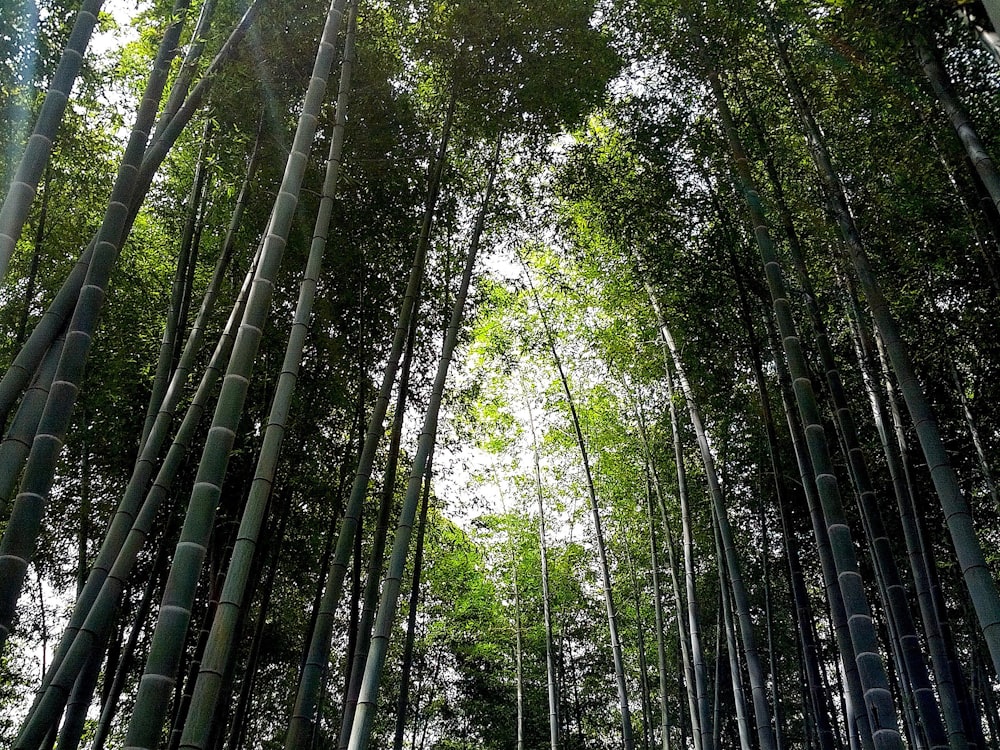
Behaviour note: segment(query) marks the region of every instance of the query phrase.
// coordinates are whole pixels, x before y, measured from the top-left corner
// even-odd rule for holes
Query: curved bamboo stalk
[[[545,331],[548,346],[553,358],[569,410],[577,444],[581,457],[594,527],[603,591],[609,626],[609,631],[621,717],[622,741],[625,750],[634,750],[634,739],[628,693],[618,626],[618,615],[614,601],[605,538],[602,527],[601,517],[585,439],[565,373],[555,345],[555,339],[548,325],[545,313],[525,265],[529,285]]]

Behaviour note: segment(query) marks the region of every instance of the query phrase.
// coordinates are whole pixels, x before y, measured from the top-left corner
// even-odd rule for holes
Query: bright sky
[[[90,53],[103,54],[126,41],[134,36],[134,31],[129,25],[130,20],[145,3],[141,0],[105,0],[102,10],[112,16],[119,26],[118,30],[102,32],[103,31],[95,30],[90,47]]]

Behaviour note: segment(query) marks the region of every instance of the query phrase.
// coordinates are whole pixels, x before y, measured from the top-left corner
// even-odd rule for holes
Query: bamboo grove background
[[[1000,318],[1000,5],[983,2],[539,0],[465,2],[155,0],[116,18],[96,0],[12,0],[0,9],[0,358],[0,739],[17,750],[99,748],[625,748],[779,750],[981,749],[1000,744],[1000,597],[997,587]]]

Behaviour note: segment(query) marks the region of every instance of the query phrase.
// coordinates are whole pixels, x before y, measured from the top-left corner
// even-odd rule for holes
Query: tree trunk
[[[658,548],[653,517],[653,502],[651,486],[653,480],[650,476],[647,480],[647,501],[648,531],[650,543],[651,567],[653,591],[654,617],[657,647],[661,741],[661,750],[669,750],[671,731],[667,698],[666,656],[664,638],[664,621],[662,608],[659,569]],[[680,618],[680,607],[674,614]]]
[[[30,317],[32,304],[34,300],[38,269],[46,235],[48,208],[50,193],[51,175],[50,177],[51,167],[47,165],[44,172],[45,176],[42,186],[42,201],[36,226],[31,261],[28,274],[24,297],[24,305],[16,332],[16,344],[19,348],[24,342],[27,331],[27,325]],[[4,238],[0,236],[0,243]]]
[[[771,710],[768,704],[764,674],[756,647],[756,640],[750,615],[748,594],[746,590],[722,491],[708,439],[694,394],[686,375],[678,351],[668,328],[661,325],[661,333],[671,353],[699,446],[722,542],[724,560],[733,589],[733,597],[748,668],[758,740],[762,750],[774,750],[775,744],[774,732],[771,723]]]
[[[173,353],[184,328],[181,324],[183,300],[189,269],[194,267],[195,255],[193,251],[197,214],[204,197],[207,153],[209,147],[212,121],[208,119],[202,134],[202,142],[186,207],[185,223],[182,231],[168,309],[145,420],[139,446],[140,454],[152,428],[166,392],[174,364]]]
[[[838,583],[836,566],[826,523],[818,494],[814,469],[803,431],[795,415],[791,379],[772,320],[765,312],[764,317],[767,327],[773,362],[777,371],[783,406],[794,450],[821,566],[832,630],[836,640],[843,676],[843,697],[846,707],[844,711],[851,750],[873,748],[871,726],[866,712],[855,649],[850,633],[843,593]]]
[[[613,597],[607,551],[598,502],[585,441],[570,389],[556,347],[537,293],[532,285],[532,291],[545,331],[549,346],[569,409],[577,444],[580,452],[593,521],[604,597],[607,613],[610,637],[621,716],[622,742],[625,750],[635,750],[629,703],[620,638],[618,631],[617,613]],[[530,274],[528,280],[531,285]]]
[[[231,657],[238,618],[246,604],[249,575],[270,500],[283,439],[308,331],[317,284],[327,243],[330,221],[339,175],[352,67],[356,3],[352,3],[348,13],[347,32],[336,110],[336,123],[331,141],[321,199],[314,226],[310,250],[300,286],[299,296],[279,378],[275,389],[250,491],[243,514],[220,601],[212,626],[207,649],[192,697],[192,711],[186,722],[179,747],[183,750],[206,750],[225,671]],[[331,25],[331,39],[336,39],[337,21]]]
[[[75,682],[79,671],[112,621],[112,616],[141,549],[154,526],[159,510],[185,458],[223,367],[229,356],[246,303],[249,285],[256,269],[252,265],[223,333],[154,481],[147,493],[146,485],[155,465],[156,456],[152,454],[153,438],[147,441],[146,451],[137,464],[97,556],[51,665],[43,679],[41,692],[43,696],[26,718],[16,747],[32,750],[49,727],[57,724],[66,699],[66,693]],[[165,417],[163,430],[167,429],[169,417]]]
[[[714,745],[707,690],[707,670],[701,643],[700,610],[696,594],[694,570],[694,543],[680,426],[676,411],[674,387],[670,367],[669,349],[661,332],[660,338],[663,343],[665,378],[668,390],[669,410],[681,517],[687,610],[691,651],[691,669],[693,675],[687,674],[689,699],[694,694],[698,710],[691,712],[692,734],[696,750],[714,750]],[[665,323],[661,309],[651,286],[647,284],[646,291],[657,321],[658,328],[662,333]],[[661,498],[661,511],[666,525],[666,513]],[[680,606],[679,591],[675,591],[676,605]],[[681,627],[680,609],[677,623]]]
[[[543,614],[546,642],[546,664],[550,750],[559,750],[559,697],[555,658],[555,644],[553,632],[548,570],[548,550],[546,540],[545,516],[539,450],[530,400],[526,398],[525,402],[528,414],[531,435],[536,494],[539,517],[539,539]]]
[[[729,589],[724,567],[721,563],[725,558],[717,521],[715,521],[713,532],[716,548],[716,556],[720,563],[717,567],[720,587],[720,623],[725,639],[732,692],[741,750],[751,750],[752,744],[746,702],[739,661],[739,651],[737,645]],[[721,650],[718,656],[721,664]]]
[[[370,739],[379,688],[388,648],[388,642],[397,608],[399,591],[428,458],[436,439],[437,423],[447,375],[463,318],[465,304],[486,216],[491,202],[493,186],[499,160],[501,140],[498,136],[495,146],[482,202],[473,231],[466,263],[456,297],[436,373],[395,535],[389,569],[385,578],[370,650],[365,668],[361,693],[359,697],[357,712],[349,743],[350,750],[366,750]]]
[[[395,331],[377,399],[369,419],[358,467],[337,540],[333,561],[328,570],[318,618],[312,632],[306,663],[301,675],[285,741],[285,750],[300,750],[304,734],[312,719],[321,676],[326,670],[335,613],[340,597],[354,533],[360,517],[383,428],[392,389],[421,284],[434,213],[447,151],[456,99],[456,95],[452,93],[442,128],[435,160],[431,168],[427,199],[418,244],[397,318]]]
[[[104,0],[83,0],[56,70],[53,75],[33,130],[0,209],[0,281],[6,276],[9,263],[28,216],[38,183],[47,167],[53,143],[60,125],[72,88],[81,68],[84,56]]]
[[[706,73],[713,91],[733,158],[740,185],[755,227],[755,234],[789,366],[792,372],[799,412],[804,426],[837,571],[837,577],[844,595],[844,603],[851,622],[851,637],[855,644],[857,665],[872,726],[872,736],[877,750],[902,750],[895,708],[892,703],[885,668],[879,655],[879,647],[857,562],[853,539],[845,520],[839,490],[822,423],[786,295],[779,265],[760,199],[755,189],[748,161],[734,123],[717,72],[708,67]]]
[[[920,64],[938,99],[953,127],[997,213],[1000,213],[1000,175],[994,162],[988,153],[976,129],[954,91],[951,81],[940,59],[939,53],[931,41],[922,33],[916,33],[912,39]]]

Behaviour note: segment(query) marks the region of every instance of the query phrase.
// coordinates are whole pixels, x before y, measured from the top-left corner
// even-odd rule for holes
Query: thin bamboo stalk
[[[464,308],[485,220],[491,201],[501,142],[499,137],[496,143],[482,203],[472,234],[470,246],[443,346],[402,507],[397,525],[389,567],[383,585],[383,591],[375,624],[371,647],[366,664],[355,720],[349,742],[349,750],[365,750],[369,743],[389,638],[396,612],[400,587],[428,457],[436,438],[438,417],[448,371],[464,315]]]

